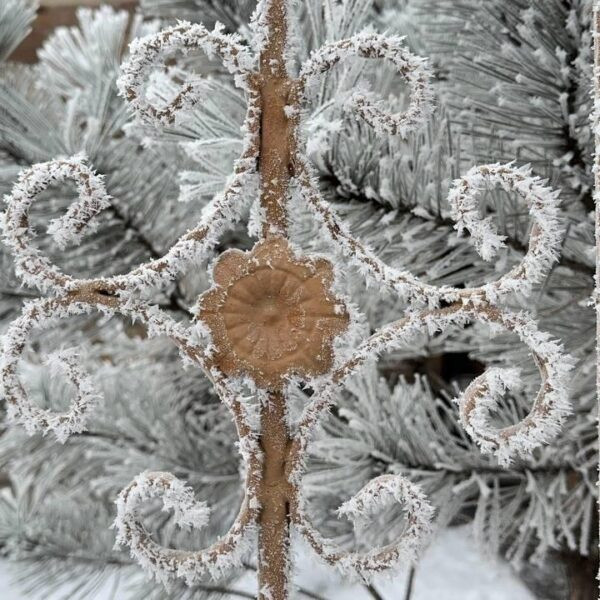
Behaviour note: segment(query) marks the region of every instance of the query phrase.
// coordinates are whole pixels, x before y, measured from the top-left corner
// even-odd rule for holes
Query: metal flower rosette
[[[310,100],[310,91],[336,64],[350,56],[390,62],[410,88],[410,105],[402,113],[390,114],[373,93],[354,92],[344,107],[380,135],[405,137],[425,123],[433,109],[428,62],[408,52],[401,38],[366,32],[320,47],[293,76],[286,57],[291,4],[282,0],[261,1],[252,19],[253,41],[248,45],[238,36],[184,22],[133,42],[119,82],[120,92],[138,117],[160,128],[203,101],[198,80],[184,81],[168,103],[153,104],[145,93],[150,76],[175,50],[199,49],[221,61],[247,98],[243,151],[223,192],[206,205],[200,220],[161,258],[139,266],[128,274],[105,278],[79,279],[66,274],[34,245],[35,233],[28,220],[32,203],[50,185],[68,180],[76,182],[79,197],[60,218],[49,223],[48,230],[61,250],[79,242],[93,224],[94,217],[111,203],[102,179],[80,156],[59,159],[24,169],[9,196],[3,222],[4,242],[13,250],[18,276],[46,296],[27,303],[4,337],[1,379],[10,418],[22,424],[30,434],[53,432],[60,442],[85,429],[85,420],[100,397],[72,352],[56,356],[56,365],[78,390],[69,410],[61,415],[38,407],[28,397],[18,377],[18,364],[32,332],[53,326],[62,319],[95,311],[119,315],[143,323],[150,336],[168,336],[186,362],[202,369],[229,410],[236,427],[245,476],[244,499],[230,531],[205,550],[183,551],[159,546],[142,524],[139,510],[146,501],[159,497],[181,526],[203,527],[209,520],[209,508],[181,481],[169,473],[144,472],[122,491],[117,501],[117,541],[128,546],[139,563],[162,581],[181,576],[190,585],[209,574],[215,578],[237,565],[258,536],[260,598],[287,598],[290,577],[289,538],[293,529],[328,563],[363,577],[413,561],[430,530],[434,511],[417,485],[400,475],[379,475],[339,508],[339,514],[359,524],[393,504],[401,505],[407,524],[398,542],[363,552],[346,552],[322,536],[312,524],[302,493],[306,453],[319,420],[335,402],[346,380],[370,360],[386,352],[410,347],[419,337],[478,322],[515,334],[531,353],[541,377],[541,386],[528,415],[519,423],[498,430],[489,418],[500,397],[520,384],[516,370],[491,368],[475,379],[457,400],[462,424],[484,452],[494,453],[504,465],[513,457],[526,455],[555,435],[569,409],[567,383],[571,362],[558,342],[540,330],[527,314],[504,309],[506,298],[516,293],[527,295],[544,280],[558,257],[562,234],[558,216],[559,196],[527,168],[497,164],[478,166],[453,183],[448,199],[459,234],[466,230],[480,256],[491,261],[504,242],[490,219],[481,217],[480,194],[494,184],[519,198],[529,211],[532,222],[528,250],[516,266],[496,280],[474,288],[435,287],[390,266],[353,235],[322,196],[301,135],[303,109]],[[252,203],[261,219],[259,239],[251,251],[227,250],[215,261],[212,287],[199,298],[195,323],[178,323],[157,306],[141,300],[140,291],[165,287],[216,247],[222,234],[241,221]],[[409,304],[406,313],[351,348],[360,318],[354,305],[337,290],[352,265],[377,290],[394,295]],[[310,212],[331,254],[306,255],[288,240],[292,198]],[[301,382],[313,391],[293,428],[286,420],[289,389]],[[259,398],[258,419],[244,400],[248,388]]]

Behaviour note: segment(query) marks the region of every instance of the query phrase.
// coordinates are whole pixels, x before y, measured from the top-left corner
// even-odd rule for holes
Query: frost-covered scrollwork
[[[260,476],[260,453],[238,391],[217,374],[211,373],[205,348],[199,344],[193,327],[178,323],[157,307],[136,299],[128,293],[138,287],[135,281],[129,286],[127,276],[89,280],[78,280],[62,273],[32,245],[34,236],[29,226],[28,213],[34,198],[50,185],[71,178],[77,183],[80,198],[68,210],[66,215],[51,224],[55,239],[79,241],[90,219],[108,204],[108,199],[101,178],[85,165],[81,156],[36,165],[22,173],[11,194],[5,198],[8,206],[3,223],[4,236],[15,255],[20,274],[26,282],[54,292],[52,297],[39,299],[26,304],[20,317],[13,322],[3,338],[0,379],[10,418],[22,424],[29,434],[53,432],[59,441],[64,442],[71,435],[85,430],[87,417],[100,397],[73,350],[54,353],[47,361],[52,373],[64,376],[75,388],[76,394],[67,413],[57,413],[37,406],[29,397],[19,378],[18,365],[34,332],[56,326],[60,320],[97,311],[107,314],[119,314],[144,325],[149,337],[166,336],[177,346],[184,360],[203,369],[213,381],[215,389],[231,412],[240,437],[240,452],[247,468],[246,495],[237,519],[226,536],[202,552],[184,553],[161,548],[158,544],[141,542],[148,537],[136,520],[137,508],[142,501],[157,496],[163,497],[165,508],[176,508],[177,523],[199,526],[208,518],[208,511],[190,502],[188,493],[181,483],[166,474],[140,476],[120,497],[118,520],[119,540],[130,545],[132,552],[143,565],[153,565],[153,572],[162,579],[177,572],[191,582],[206,571],[215,575],[238,563],[251,537],[257,517],[256,489]],[[207,239],[212,239],[211,229],[220,227],[218,221],[207,219]]]
[[[48,364],[54,373],[64,376],[76,389],[76,396],[67,412],[60,414],[39,407],[30,401],[18,377],[18,364],[34,329],[46,328],[55,324],[59,317],[65,318],[87,312],[87,306],[76,303],[69,304],[56,299],[46,299],[39,301],[33,301],[26,305],[21,316],[13,323],[4,337],[2,348],[3,358],[0,367],[0,376],[4,395],[6,399],[9,419],[20,422],[30,434],[37,432],[45,433],[52,431],[60,442],[64,442],[70,435],[84,430],[87,417],[99,398],[91,379],[81,367],[77,358],[73,351],[56,353],[48,358]]]
[[[70,411],[56,415],[33,404],[18,379],[18,365],[33,331],[53,325],[58,320],[95,311],[120,315],[143,324],[150,335],[165,335],[176,345],[185,361],[204,370],[234,420],[245,470],[244,497],[237,518],[226,535],[204,550],[186,552],[161,546],[142,525],[140,507],[148,500],[160,498],[180,526],[204,527],[210,512],[182,482],[169,473],[142,473],[118,498],[117,537],[146,569],[162,581],[179,576],[191,584],[208,574],[218,577],[229,567],[238,565],[254,531],[259,539],[259,599],[282,600],[289,596],[289,532],[294,527],[326,562],[364,577],[415,559],[430,530],[433,510],[418,487],[401,476],[376,477],[338,510],[357,525],[394,504],[406,515],[405,529],[394,543],[361,553],[344,551],[322,537],[311,524],[303,491],[306,453],[319,420],[336,401],[348,377],[386,351],[409,347],[420,337],[480,322],[492,329],[515,334],[529,350],[540,373],[541,386],[528,415],[520,422],[498,430],[489,421],[500,396],[518,388],[518,372],[491,368],[471,383],[457,401],[462,425],[485,452],[493,452],[503,464],[551,440],[568,411],[568,375],[571,363],[558,342],[539,330],[529,315],[507,311],[501,304],[508,293],[530,294],[556,261],[560,250],[559,196],[526,167],[493,164],[475,167],[453,183],[448,200],[458,233],[468,232],[478,253],[489,261],[505,243],[478,200],[486,186],[500,186],[525,204],[532,220],[528,251],[517,265],[494,281],[472,288],[437,287],[384,263],[366,244],[355,238],[321,194],[299,130],[312,83],[348,56],[391,61],[410,88],[410,106],[398,115],[387,111],[371,93],[355,92],[344,105],[380,134],[406,136],[426,122],[434,107],[427,61],[408,52],[401,39],[368,32],[326,45],[312,54],[295,78],[288,59],[288,26],[294,9],[288,0],[261,0],[252,23],[254,42],[244,46],[240,37],[183,22],[134,42],[119,83],[121,93],[137,116],[158,126],[171,124],[181,111],[189,110],[202,101],[196,77],[186,76],[174,96],[160,106],[149,85],[153,70],[166,67],[170,53],[197,48],[220,59],[247,97],[243,151],[225,188],[205,207],[200,220],[162,257],[115,277],[80,280],[65,274],[33,245],[34,235],[28,220],[32,201],[51,184],[71,179],[78,185],[79,200],[47,228],[60,247],[80,242],[96,214],[110,203],[102,181],[80,157],[52,161],[24,170],[8,198],[3,223],[4,240],[14,252],[18,273],[25,282],[53,296],[29,303],[5,335],[1,379],[10,414],[32,433],[53,431],[61,441],[82,429],[97,397],[72,352],[55,358],[55,365],[77,389]],[[214,265],[212,287],[198,300],[198,326],[176,322],[156,306],[140,301],[136,292],[166,285],[217,246],[220,236],[240,219],[255,200],[261,235],[251,252],[225,252]],[[381,328],[356,347],[346,349],[353,324],[360,320],[350,302],[336,293],[336,282],[345,277],[340,265],[356,265],[363,276],[409,303],[405,317]],[[290,198],[304,201],[339,260],[305,255],[288,240]],[[314,392],[293,430],[288,421],[288,383],[300,379],[308,383]],[[250,408],[245,398],[254,393],[257,405]]]
[[[128,546],[139,564],[158,580],[166,584],[172,576],[183,577],[189,585],[193,585],[207,573],[216,579],[234,567],[240,567],[242,558],[247,552],[250,539],[248,533],[256,527],[257,509],[251,507],[252,500],[245,500],[234,524],[226,535],[203,551],[184,551],[163,547],[152,539],[142,523],[140,508],[149,500],[156,498],[161,499],[165,511],[173,511],[175,522],[179,527],[201,529],[209,522],[210,509],[206,504],[195,499],[193,490],[171,474],[163,472],[147,472],[140,475],[120,493],[117,502],[117,514],[114,524],[117,534],[117,543]]]
[[[362,32],[350,38],[329,44],[315,51],[302,67],[300,74],[300,79],[304,87],[310,87],[319,76],[347,57],[352,56],[370,59],[385,59],[390,61],[402,77],[406,79],[410,89],[410,104],[406,110],[397,114],[387,113],[373,93],[362,91],[354,92],[346,102],[346,107],[366,121],[380,135],[398,135],[404,138],[413,130],[426,122],[433,109],[433,94],[430,81],[431,73],[424,59],[413,54],[407,49],[403,37],[383,35],[371,32]]]
[[[378,285],[392,290],[401,297],[420,305],[436,306],[443,303],[451,306],[439,311],[439,319],[434,319],[436,312],[415,313],[406,324],[431,333],[444,329],[447,313],[455,317],[454,323],[463,325],[476,320],[495,324],[516,333],[527,346],[531,348],[542,378],[542,386],[529,415],[520,423],[495,433],[491,430],[485,417],[498,393],[484,394],[486,374],[474,382],[468,390],[468,404],[461,403],[461,419],[467,430],[485,451],[493,451],[503,463],[509,462],[511,456],[526,455],[541,444],[551,440],[559,429],[569,407],[567,381],[572,361],[562,353],[562,347],[542,333],[534,335],[532,321],[523,316],[512,318],[498,310],[499,302],[509,293],[531,294],[532,286],[542,281],[558,258],[563,231],[558,218],[559,194],[550,188],[527,167],[495,164],[474,167],[464,176],[455,181],[448,197],[459,233],[465,230],[472,235],[474,246],[482,257],[489,261],[503,245],[503,238],[497,232],[489,217],[483,218],[477,198],[487,185],[499,185],[508,192],[517,194],[527,206],[533,221],[527,253],[516,266],[496,280],[474,288],[437,287],[423,282],[409,272],[392,268],[379,259],[375,253],[353,236],[321,195],[310,165],[306,159],[299,159],[299,175],[304,199],[319,221],[335,249]],[[389,350],[410,330],[397,330],[385,328],[374,336],[370,343],[386,341]],[[376,348],[370,345],[364,358],[358,353],[346,368],[357,366]],[[543,360],[534,349],[539,345],[544,345]],[[327,405],[327,395],[315,405]],[[343,375],[340,370],[334,377]]]
[[[478,297],[491,304],[496,304],[502,297],[511,292],[529,293],[533,284],[541,282],[558,259],[563,232],[558,217],[559,193],[547,187],[539,177],[533,175],[528,167],[517,168],[510,164],[494,164],[474,167],[466,175],[455,181],[448,198],[460,233],[465,229],[472,234],[475,248],[484,259],[490,260],[503,245],[503,237],[498,235],[489,217],[481,218],[477,197],[486,184],[496,184],[510,192],[516,192],[528,206],[533,222],[528,251],[517,265],[496,280],[474,288],[454,288],[447,286],[438,287],[425,283],[409,272],[395,269],[381,261],[371,249],[353,236],[337,216],[333,208],[322,198],[309,164],[304,160],[301,165],[300,173],[305,201],[322,224],[327,235],[339,252],[354,263],[365,275],[381,286],[389,288],[401,297],[423,304],[460,301]]]
[[[297,503],[292,506],[293,521],[299,532],[321,558],[330,564],[335,566],[343,573],[351,575],[357,574],[368,581],[374,574],[408,564],[414,563],[417,559],[424,540],[430,533],[434,510],[419,487],[401,475],[382,475],[371,480],[355,495],[338,509],[338,516],[350,519],[357,531],[366,526],[372,516],[396,504],[400,505],[405,515],[406,527],[398,542],[363,552],[344,551],[329,540],[324,539],[310,522],[300,493]]]
[[[194,48],[201,48],[209,58],[215,55],[219,57],[223,64],[234,76],[237,86],[247,89],[247,78],[253,67],[253,57],[246,47],[242,46],[240,36],[223,33],[222,25],[217,25],[213,31],[209,31],[201,24],[192,24],[188,22],[181,22],[174,26],[163,30],[158,33],[134,40],[130,46],[131,56],[122,66],[122,74],[118,81],[118,85],[122,94],[141,117],[157,124],[168,124],[174,122],[177,112],[187,109],[202,100],[194,80],[184,81],[172,100],[161,107],[157,107],[146,98],[144,87],[152,69],[164,63],[165,57],[171,52],[178,50],[186,52]]]
[[[446,331],[451,326],[464,327],[475,321],[482,322],[497,330],[514,333],[531,352],[541,377],[540,388],[529,414],[517,424],[498,430],[489,425],[488,418],[490,410],[494,408],[501,393],[518,388],[517,370],[492,368],[474,380],[457,400],[463,425],[485,452],[493,452],[502,464],[507,464],[514,456],[527,456],[538,446],[551,440],[556,434],[570,410],[568,395],[569,372],[572,368],[572,360],[564,355],[562,345],[540,330],[527,314],[510,312],[479,303],[465,303],[456,303],[450,307],[416,312],[401,320],[387,325],[374,334],[358,348],[354,355],[333,373],[333,382],[339,385],[375,356],[394,350],[407,348],[424,334],[433,335]],[[316,400],[306,409],[303,424],[307,427],[314,419],[314,414],[327,408],[327,399],[332,397],[332,393],[324,393],[321,400]]]
[[[65,215],[49,223],[48,231],[62,250],[70,243],[77,243],[90,228],[92,218],[109,205],[109,200],[102,177],[95,174],[86,164],[84,156],[75,156],[70,158],[37,164],[33,167],[22,172],[10,195],[5,198],[7,209],[3,216],[3,241],[13,250],[18,275],[28,284],[35,286],[42,291],[50,290],[57,291],[63,290],[71,284],[72,278],[66,275],[34,246],[35,233],[29,224],[29,211],[36,197],[52,185],[71,180],[76,183],[79,196],[78,202],[72,204]]]
[[[558,260],[564,231],[559,219],[560,192],[546,186],[544,181],[533,174],[528,166],[518,168],[511,165],[491,164],[471,168],[467,174],[456,181],[448,197],[458,232],[468,231],[475,248],[483,259],[489,261],[494,257],[499,249],[504,247],[504,236],[499,235],[491,217],[482,218],[478,197],[489,185],[497,185],[509,193],[514,193],[525,202],[532,220],[532,224],[528,250],[522,260],[510,271],[492,284],[499,294],[517,291],[528,292],[533,284],[540,283],[548,274],[551,268]],[[493,297],[488,290],[488,297]]]

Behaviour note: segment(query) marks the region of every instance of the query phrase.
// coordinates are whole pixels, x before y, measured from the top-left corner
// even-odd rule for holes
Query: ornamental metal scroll
[[[10,417],[24,425],[30,433],[53,431],[60,441],[85,428],[85,420],[97,399],[90,380],[70,354],[53,360],[78,389],[70,411],[58,415],[33,405],[18,378],[17,367],[31,331],[50,326],[58,320],[96,310],[141,321],[151,334],[170,337],[186,361],[204,370],[235,421],[246,475],[242,505],[229,532],[207,549],[191,552],[165,548],[154,542],[140,521],[139,507],[150,498],[160,498],[181,526],[203,527],[210,512],[182,482],[169,473],[144,473],[134,480],[117,498],[117,541],[128,546],[139,563],[162,581],[181,576],[190,585],[209,574],[215,578],[240,562],[254,534],[258,534],[259,598],[278,600],[289,596],[289,534],[294,528],[326,562],[365,578],[414,559],[430,528],[433,510],[421,490],[403,476],[378,476],[338,510],[354,522],[367,519],[390,504],[398,503],[406,514],[406,528],[397,543],[363,552],[346,552],[324,539],[311,523],[302,493],[304,458],[319,419],[334,402],[347,377],[358,371],[366,360],[392,349],[408,347],[417,336],[479,321],[516,334],[531,352],[543,381],[528,416],[514,426],[495,430],[487,418],[502,394],[519,384],[515,370],[490,369],[473,381],[458,400],[462,424],[484,452],[494,452],[503,464],[554,437],[569,409],[566,389],[571,362],[558,343],[540,330],[528,315],[504,310],[501,299],[514,292],[527,293],[545,278],[557,259],[562,235],[558,217],[559,197],[526,167],[493,164],[475,167],[454,183],[448,198],[458,232],[466,230],[480,255],[489,261],[505,242],[490,220],[481,218],[477,195],[489,185],[499,185],[527,205],[532,222],[529,247],[521,262],[497,280],[475,288],[437,287],[423,282],[409,272],[392,268],[352,234],[321,195],[299,131],[311,86],[348,56],[390,61],[411,88],[408,109],[391,115],[373,94],[353,93],[345,107],[381,135],[406,136],[424,123],[432,112],[431,74],[425,60],[408,52],[401,38],[363,32],[315,51],[294,78],[288,70],[286,55],[291,4],[283,0],[261,1],[253,19],[254,42],[247,47],[238,36],[184,22],[133,42],[119,82],[120,92],[140,118],[158,127],[173,122],[180,113],[202,102],[202,89],[194,80],[184,81],[171,101],[155,106],[144,93],[152,69],[164,67],[167,54],[196,47],[221,60],[247,98],[243,151],[224,190],[207,205],[200,220],[163,257],[140,266],[126,275],[82,280],[65,274],[33,245],[35,235],[27,218],[33,200],[51,184],[69,179],[77,183],[80,199],[47,228],[61,248],[78,241],[93,226],[93,218],[110,202],[101,179],[80,156],[38,164],[22,172],[9,197],[3,223],[4,240],[13,251],[19,277],[49,296],[29,303],[5,335],[1,378]],[[203,344],[193,326],[176,322],[156,306],[140,301],[136,292],[166,285],[216,246],[221,235],[239,221],[254,200],[262,221],[261,237],[251,251],[228,250],[220,256],[213,270],[213,287],[200,297],[196,317],[210,340]],[[336,292],[336,282],[345,277],[337,264],[355,264],[364,277],[411,303],[405,317],[385,326],[342,357],[335,350],[349,341],[357,311]],[[304,254],[288,241],[288,202],[296,189],[341,262]],[[286,399],[291,379],[306,381],[315,390],[294,430],[286,422]],[[249,384],[260,398],[260,427],[252,426],[242,392]]]

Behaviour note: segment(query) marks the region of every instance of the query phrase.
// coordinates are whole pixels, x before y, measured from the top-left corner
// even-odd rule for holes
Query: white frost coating
[[[129,546],[132,555],[142,567],[163,584],[176,577],[183,578],[189,586],[197,583],[208,573],[214,580],[223,577],[233,568],[241,568],[243,556],[249,552],[256,529],[257,518],[260,505],[256,492],[261,468],[258,445],[250,443],[250,436],[246,435],[245,444],[240,435],[242,450],[247,466],[245,496],[236,520],[227,533],[206,549],[198,551],[182,551],[163,547],[153,541],[141,522],[139,508],[143,502],[153,498],[163,498],[164,510],[174,510],[176,523],[182,526],[203,527],[208,523],[209,509],[206,504],[195,501],[192,490],[170,473],[143,473],[121,492],[117,500],[117,515],[114,525],[118,532],[117,544]]]
[[[381,104],[373,93],[354,92],[345,105],[367,122],[380,135],[398,135],[403,138],[426,122],[433,111],[433,94],[430,81],[432,74],[426,59],[413,54],[404,46],[404,37],[388,36],[371,32],[362,32],[350,38],[326,45],[315,51],[301,68],[300,79],[309,87],[317,78],[343,59],[349,56],[376,59],[386,59],[392,62],[398,71],[406,80],[410,88],[410,104],[406,111],[396,114],[386,113]]]
[[[457,181],[456,186],[450,193],[449,201],[455,204],[455,215],[460,221],[456,229],[468,229],[475,232],[474,238],[481,240],[481,247],[487,253],[499,244],[489,221],[480,219],[476,213],[474,196],[488,178],[500,184],[508,191],[515,191],[529,203],[533,224],[528,251],[519,264],[496,280],[474,288],[453,288],[449,286],[436,286],[425,283],[407,271],[395,269],[387,265],[367,246],[353,236],[343,222],[338,218],[330,204],[323,199],[309,163],[300,157],[298,160],[300,191],[306,203],[323,227],[324,232],[337,250],[355,265],[366,278],[393,291],[402,298],[421,304],[432,306],[438,305],[441,301],[450,302],[473,300],[484,300],[494,305],[506,294],[517,292],[527,295],[531,293],[533,284],[542,281],[558,257],[563,232],[558,219],[559,193],[545,187],[540,179],[531,175],[527,167],[517,168],[510,165],[489,165],[472,169],[467,176]]]
[[[305,203],[322,226],[324,232],[337,250],[358,269],[363,276],[381,286],[386,287],[403,299],[409,299],[424,304],[437,304],[442,298],[453,302],[461,296],[450,287],[438,287],[422,283],[407,271],[401,271],[390,267],[380,260],[373,251],[360,241],[354,238],[344,223],[338,218],[330,204],[323,199],[319,189],[317,180],[308,161],[302,157],[297,157],[299,186],[299,193],[303,198]]]
[[[294,522],[298,531],[313,548],[322,559],[335,566],[344,574],[358,576],[367,581],[376,573],[395,569],[402,565],[414,563],[430,534],[434,510],[419,487],[401,475],[382,475],[372,480],[353,497],[339,508],[338,514],[349,518],[357,528],[366,525],[373,515],[397,503],[401,505],[406,519],[406,528],[396,543],[364,552],[344,552],[320,535],[307,518],[303,506],[298,506],[293,513]]]
[[[542,383],[529,414],[517,424],[500,429],[491,428],[487,416],[498,405],[498,400],[505,392],[519,388],[518,370],[491,368],[472,382],[460,397],[455,400],[459,405],[461,421],[466,430],[481,448],[482,452],[495,454],[500,464],[506,467],[515,456],[528,457],[535,448],[552,440],[557,434],[571,411],[569,396],[569,376],[574,364],[570,357],[563,354],[562,347],[547,334],[538,330],[534,322],[522,314],[505,313],[501,317],[502,325],[515,333],[530,348],[542,378]]]
[[[6,402],[9,420],[21,423],[30,435],[39,432],[45,434],[52,430],[60,442],[65,442],[70,434],[84,432],[86,419],[99,398],[99,394],[95,391],[91,378],[85,373],[73,351],[57,353],[47,359],[52,370],[61,372],[76,387],[76,396],[67,412],[60,414],[38,407],[30,401],[19,380],[17,372],[19,360],[34,329],[43,329],[55,325],[58,319],[88,313],[92,307],[81,304],[62,305],[59,301],[51,299],[30,302],[25,305],[22,315],[11,324],[3,339],[2,352],[2,359],[0,363],[0,382]]]
[[[48,418],[48,428],[53,431],[60,442],[64,442],[72,433],[80,433],[85,430],[85,419],[101,396],[95,389],[92,379],[81,367],[79,357],[73,349],[57,351],[49,355],[46,362],[53,376],[64,375],[77,388],[77,396],[68,412],[63,415],[55,415]]]
[[[71,279],[65,275],[32,245],[35,235],[29,224],[29,211],[35,198],[53,184],[61,183],[67,180],[72,180],[76,183],[79,196],[79,200],[71,205],[65,215],[50,222],[47,230],[52,236],[62,250],[70,243],[79,243],[84,234],[91,230],[90,220],[110,204],[102,177],[94,173],[85,163],[85,159],[81,154],[65,159],[59,159],[37,164],[21,172],[10,194],[4,198],[8,208],[3,216],[2,228],[4,240],[14,253],[17,273],[27,283],[36,287],[42,291],[60,288]]]
[[[367,527],[372,516],[396,503],[400,504],[405,512],[408,526],[397,548],[399,555],[404,556],[409,562],[413,562],[417,557],[420,545],[430,532],[430,527],[434,512],[421,488],[402,475],[381,475],[371,480],[354,496],[343,504],[337,511],[339,516],[344,516],[351,520],[357,529]]]
[[[452,217],[456,222],[455,228],[461,233],[465,230],[469,231],[472,240],[478,252],[484,260],[490,260],[495,256],[498,249],[504,247],[505,236],[499,235],[490,217],[481,218],[477,195],[489,185],[499,185],[508,193],[514,192],[527,203],[533,223],[530,243],[527,253],[519,265],[503,277],[501,287],[509,291],[518,286],[519,282],[528,283],[538,283],[547,275],[551,267],[558,259],[563,231],[559,221],[559,192],[545,186],[545,182],[533,174],[528,166],[518,168],[510,164],[490,164],[471,168],[466,175],[455,181],[448,197],[452,210]]]
[[[127,275],[114,277],[106,281],[113,283],[121,289],[131,290],[163,286],[185,271],[186,267],[205,256],[218,242],[221,235],[239,221],[255,195],[259,180],[251,170],[238,172],[232,177],[226,190],[215,197],[202,211],[200,223],[181,237],[165,256],[150,263],[144,264]],[[238,162],[241,168],[251,168],[255,165],[250,161],[242,160]]]
[[[122,66],[122,74],[117,83],[120,93],[143,119],[155,125],[171,124],[179,111],[188,109],[201,100],[200,89],[192,79],[184,81],[175,97],[165,106],[158,108],[152,105],[145,96],[144,87],[149,78],[150,71],[160,65],[164,66],[166,56],[170,53],[179,50],[185,52],[193,48],[200,48],[210,57],[215,55],[219,57],[228,71],[234,75],[236,86],[247,90],[246,78],[253,68],[254,59],[248,50],[241,43],[241,37],[236,34],[224,34],[222,25],[217,24],[212,32],[208,30],[202,25],[181,21],[175,26],[167,28],[155,34],[135,39],[130,45],[130,56]]]
[[[260,128],[261,109],[259,95],[252,91],[247,94],[248,107],[242,130],[244,135],[242,156],[234,163],[234,171],[222,193],[216,195],[210,203],[203,209],[200,221],[196,227],[184,234],[166,254],[161,258],[141,266],[124,276],[113,277],[108,281],[119,289],[129,290],[163,286],[185,271],[190,264],[201,259],[218,244],[220,236],[241,220],[247,209],[258,195],[259,179],[257,172],[257,165],[259,144],[258,135]]]
[[[265,47],[267,41],[268,31],[268,24],[266,19],[268,6],[270,0],[258,0],[250,21],[249,26],[252,33],[251,46],[256,54],[260,54]]]
[[[161,498],[165,511],[173,510],[175,521],[179,526],[200,529],[208,524],[210,510],[206,504],[195,500],[193,490],[171,474],[162,472],[146,472],[137,476],[131,484],[120,493],[117,501],[117,515],[113,525],[117,531],[117,545],[129,545],[132,555],[140,565],[162,583],[167,583],[169,579],[175,575],[185,577],[190,585],[209,568],[210,554],[204,556],[200,553],[185,552],[164,548],[153,541],[141,522],[140,508],[146,502],[154,498]],[[224,569],[226,556],[214,556],[212,568]]]
[[[119,304],[113,299],[106,300],[106,304],[96,303],[90,298],[82,296],[82,301],[75,301],[67,296],[56,298],[42,299],[26,303],[21,316],[12,323],[3,337],[2,358],[0,365],[0,381],[7,408],[9,418],[22,424],[29,434],[54,432],[60,442],[64,442],[68,436],[85,430],[86,419],[100,396],[94,390],[91,378],[85,373],[73,351],[61,352],[49,357],[49,366],[63,373],[76,388],[76,396],[67,412],[60,414],[36,406],[28,397],[18,378],[18,364],[34,329],[46,329],[56,325],[60,319],[86,314],[96,310],[109,314],[117,312],[144,323],[150,336],[164,335],[170,338],[180,350],[182,357],[204,368],[202,348],[195,343],[190,330],[174,320],[156,306],[150,306],[130,300]]]
[[[77,241],[84,234],[88,221],[108,203],[101,178],[83,164],[80,156],[37,164],[22,172],[10,195],[5,197],[8,207],[2,218],[3,238],[15,256],[17,274],[29,285],[33,285],[42,291],[62,292],[79,290],[85,284],[116,292],[146,289],[164,285],[182,273],[190,263],[200,259],[217,244],[220,236],[241,219],[247,207],[257,197],[258,177],[256,173],[256,124],[261,115],[256,103],[256,98],[252,97],[244,125],[246,136],[243,156],[235,162],[235,171],[228,182],[225,190],[204,207],[199,224],[180,238],[163,257],[142,265],[127,274],[93,280],[78,280],[64,273],[32,244],[35,235],[29,225],[28,214],[34,198],[51,184],[70,178],[76,180],[81,199],[69,209],[66,214],[51,225],[58,242]]]
[[[495,453],[501,463],[506,463],[512,455],[527,456],[537,447],[547,442],[555,436],[569,410],[568,388],[569,374],[573,366],[573,360],[563,352],[562,346],[547,334],[538,330],[534,322],[525,315],[500,310],[495,307],[481,303],[477,305],[466,303],[463,307],[456,304],[451,307],[411,313],[408,317],[385,326],[374,334],[357,349],[352,357],[332,374],[331,380],[318,387],[300,419],[296,436],[296,442],[302,450],[307,448],[320,415],[331,406],[336,397],[335,392],[349,376],[359,371],[368,361],[372,361],[385,352],[409,347],[423,334],[432,335],[444,331],[452,325],[462,327],[474,321],[482,321],[493,327],[515,333],[526,346],[531,350],[542,379],[540,389],[528,415],[521,422],[492,433],[482,417],[490,406],[491,400],[487,392],[489,382],[496,384],[499,374],[495,371],[485,373],[473,382],[461,400],[461,413],[465,427],[484,451]],[[291,480],[297,482],[301,479],[303,466],[299,461],[292,471]],[[479,402],[483,395],[484,403],[480,407]],[[497,393],[498,385],[492,389]],[[513,385],[512,379],[506,384]]]
[[[201,528],[208,524],[210,510],[206,504],[195,500],[193,490],[171,474],[162,472],[144,472],[136,477],[133,482],[126,490],[121,492],[116,503],[118,508],[115,526],[118,531],[118,543],[125,543],[128,526],[135,525],[135,519],[139,514],[139,508],[145,501],[159,497],[163,503],[163,511],[173,511],[176,524],[181,527]]]
[[[498,447],[500,440],[496,432],[490,426],[488,422],[488,416],[498,405],[498,399],[509,391],[515,391],[520,388],[519,369],[514,368],[508,369],[507,368],[490,368],[481,376],[474,380],[460,396],[453,400],[461,406],[460,415],[462,424],[473,439],[476,439],[483,452],[491,453]],[[500,462],[507,463],[503,456]],[[471,401],[472,407],[468,408]]]
[[[115,525],[119,532],[118,543],[128,545],[139,564],[163,583],[175,577],[183,578],[188,585],[193,585],[208,574],[214,579],[221,578],[233,568],[241,568],[243,558],[250,550],[260,508],[258,493],[262,464],[262,454],[255,434],[251,426],[248,412],[242,401],[241,390],[234,381],[225,380],[219,372],[211,372],[210,377],[221,400],[231,411],[239,436],[238,448],[245,464],[246,479],[244,487],[245,495],[235,522],[226,534],[206,549],[192,552],[163,548],[152,540],[139,521],[137,508],[141,502],[152,497],[164,497],[165,509],[174,509],[177,522],[181,525],[203,526],[207,522],[208,508],[195,502],[189,490],[173,476],[165,473],[143,474],[122,492],[117,502],[119,513]],[[138,318],[145,322],[151,335],[167,335],[176,342],[185,357],[203,366],[203,357],[190,341],[190,331],[157,309],[132,302],[120,310],[131,317]]]
[[[256,527],[260,506],[258,491],[262,466],[262,454],[255,434],[250,426],[248,415],[241,401],[241,392],[236,383],[226,380],[217,372],[212,374],[215,390],[232,413],[239,435],[238,447],[244,461],[246,474],[244,488],[245,496],[235,521],[227,533],[207,548],[199,551],[184,551],[165,548],[154,542],[140,521],[138,509],[142,502],[151,498],[162,497],[166,510],[174,510],[177,523],[184,526],[202,527],[207,524],[209,511],[204,503],[196,503],[191,490],[169,473],[143,473],[122,491],[117,501],[118,513],[115,525],[118,531],[118,543],[130,546],[132,555],[142,567],[164,584],[176,577],[183,578],[189,586],[197,583],[208,573],[214,579],[221,578],[233,568],[241,568],[243,558],[250,550]]]
[[[283,58],[286,72],[290,77],[294,77],[294,70],[296,63],[296,57],[298,49],[301,45],[300,39],[301,29],[298,18],[298,0],[283,0],[278,2],[283,10],[286,30],[285,34],[286,42],[283,52]],[[249,28],[252,34],[250,41],[251,47],[258,57],[265,50],[273,27],[269,22],[269,11],[272,7],[274,0],[258,0],[249,24]],[[279,67],[278,61],[273,60],[271,67]],[[279,27],[280,23],[278,21],[274,23],[275,28]]]

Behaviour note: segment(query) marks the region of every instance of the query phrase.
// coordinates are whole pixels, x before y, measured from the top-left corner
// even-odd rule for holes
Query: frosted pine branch
[[[30,26],[36,15],[37,3],[24,0],[5,0],[0,7],[0,61],[5,61],[13,51],[30,31]]]

